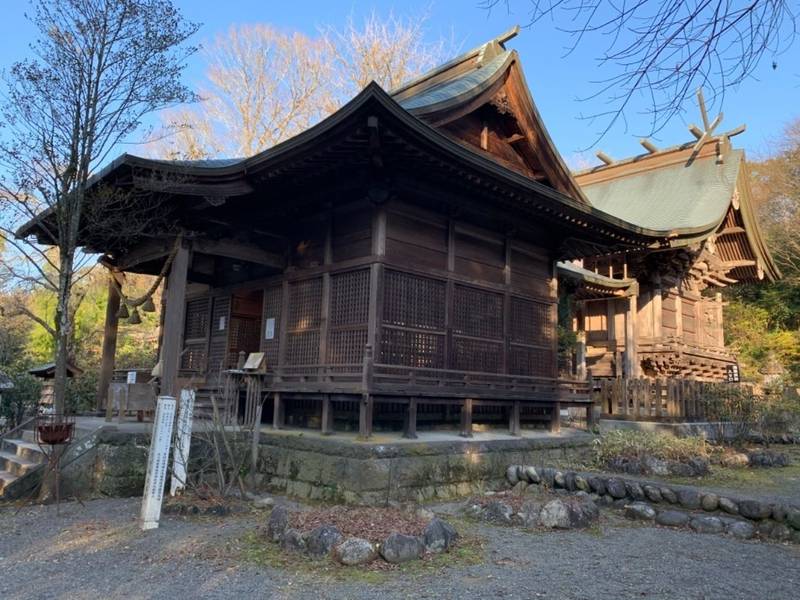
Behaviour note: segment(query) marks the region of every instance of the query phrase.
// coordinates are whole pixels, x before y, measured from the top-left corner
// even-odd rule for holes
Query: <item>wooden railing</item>
[[[745,384],[739,384],[704,382],[685,379],[617,379],[592,380],[593,398],[594,402],[601,407],[603,418],[638,420],[684,421],[696,421],[717,420],[724,417],[725,411],[720,408],[752,394],[752,389]]]

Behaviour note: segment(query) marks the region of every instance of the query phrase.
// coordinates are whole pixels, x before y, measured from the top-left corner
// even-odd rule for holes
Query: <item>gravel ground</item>
[[[29,507],[16,514],[14,508],[0,508],[0,596],[3,600],[59,598],[74,600],[102,598],[161,598],[175,600],[186,598],[365,599],[402,598],[544,598],[561,599],[628,598],[711,599],[796,598],[800,584],[800,547],[739,541],[721,536],[635,526],[606,517],[601,532],[530,533],[476,524],[474,533],[485,539],[485,560],[480,565],[447,567],[434,574],[389,574],[381,584],[357,583],[269,568],[240,565],[224,557],[211,558],[202,549],[239,536],[264,520],[264,513],[220,519],[164,516],[160,529],[143,534],[135,525],[140,501],[114,499],[62,505],[61,516],[57,518],[54,507]]]

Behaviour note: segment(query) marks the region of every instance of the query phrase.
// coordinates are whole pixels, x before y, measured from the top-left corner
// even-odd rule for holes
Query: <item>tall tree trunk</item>
[[[68,365],[72,335],[72,326],[69,307],[73,276],[74,252],[61,251],[60,255],[59,268],[59,281],[55,319],[55,362],[54,387],[54,413],[63,415],[66,408],[66,398],[68,375]]]

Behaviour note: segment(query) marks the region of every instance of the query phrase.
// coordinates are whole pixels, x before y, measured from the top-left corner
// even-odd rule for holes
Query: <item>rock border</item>
[[[667,484],[598,473],[560,470],[556,468],[512,465],[506,469],[506,480],[520,493],[529,485],[541,485],[570,492],[584,492],[600,506],[610,506],[624,510],[630,518],[671,526],[689,526],[697,532],[725,532],[738,537],[751,537],[755,535],[779,541],[789,541],[800,544],[800,507],[781,503],[772,503],[752,498],[723,495],[691,486]],[[686,518],[671,513],[680,512],[667,507],[679,507],[687,514]],[[754,529],[751,536],[744,535],[748,525]],[[688,514],[692,511],[703,511],[699,514]]]
[[[356,537],[345,537],[339,529],[329,524],[323,524],[309,531],[302,531],[289,527],[289,508],[280,505],[273,508],[267,521],[266,534],[268,541],[279,544],[283,551],[300,553],[316,560],[330,558],[339,563],[348,566],[365,565],[379,558],[391,564],[399,564],[420,559],[426,554],[433,554],[449,551],[460,537],[454,527],[447,522],[434,516],[419,536],[408,535],[400,532],[393,532],[379,544],[375,544],[365,539]]]

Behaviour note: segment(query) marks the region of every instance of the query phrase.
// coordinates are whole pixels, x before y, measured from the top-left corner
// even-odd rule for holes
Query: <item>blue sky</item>
[[[599,40],[589,39],[568,57],[563,54],[569,38],[550,23],[544,23],[533,29],[525,29],[509,44],[520,53],[527,80],[540,112],[557,146],[567,160],[574,165],[591,158],[598,148],[617,158],[640,152],[637,134],[649,132],[647,117],[633,110],[626,113],[627,129],[620,122],[596,146],[581,156],[578,151],[594,143],[599,126],[581,119],[581,115],[594,114],[608,108],[601,100],[579,101],[598,89],[591,83],[603,77],[594,58],[605,48]],[[504,7],[488,12],[479,6],[479,0],[407,0],[403,3],[377,0],[363,2],[244,0],[175,0],[187,18],[204,23],[196,41],[201,42],[234,24],[264,22],[286,29],[296,29],[312,35],[324,24],[341,25],[351,13],[357,21],[373,10],[382,15],[392,10],[398,15],[428,14],[427,33],[431,39],[450,38],[462,52],[475,46],[517,24],[526,23],[525,0],[515,0],[510,4],[522,14],[509,14]],[[725,103],[722,131],[746,122],[748,131],[734,140],[752,155],[763,154],[788,121],[800,116],[800,46],[799,42],[787,53],[777,58],[779,68],[773,71],[770,58],[760,66],[752,79],[729,91]],[[34,31],[23,15],[29,6],[26,0],[4,0],[0,44],[0,68],[7,68],[15,60],[24,57]],[[662,146],[688,141],[690,137],[685,124],[700,120],[696,106],[688,105],[682,118],[675,119],[653,139]],[[203,79],[200,61],[194,58],[185,74],[186,82],[194,86]],[[719,109],[714,106],[712,117]]]

